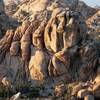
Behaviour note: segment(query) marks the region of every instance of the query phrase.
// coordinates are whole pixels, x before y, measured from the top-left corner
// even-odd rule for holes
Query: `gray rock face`
[[[15,29],[17,27],[18,23],[18,21],[12,18],[11,18],[6,14],[5,5],[3,1],[4,0],[0,0],[0,38],[3,37],[3,36],[8,29],[14,28]]]
[[[8,52],[8,54],[6,54],[5,59],[2,63],[5,67],[4,70],[8,73],[5,73],[5,77],[6,75],[11,78],[12,76],[12,83],[16,78],[16,76],[18,72],[20,69],[21,67],[22,69],[23,65],[21,61],[20,57],[16,56],[18,57],[14,56],[11,56]],[[16,62],[17,62],[17,63],[16,64]]]
[[[4,4],[3,0],[0,0],[0,13],[4,12]]]
[[[95,48],[94,44],[89,43],[89,44],[86,44],[86,46],[84,46],[82,50],[80,50],[80,54],[82,58],[82,65],[80,69],[80,77],[82,80],[86,80],[87,79],[87,76],[90,76],[90,73],[93,73],[94,69],[96,68],[96,64],[98,60],[98,53],[97,50]],[[85,49],[83,50],[83,49]],[[82,55],[81,54],[82,54]],[[92,75],[92,74],[91,75]],[[92,77],[92,76],[91,76]],[[89,77],[88,78],[89,78]]]
[[[2,38],[3,34],[1,30],[0,31],[0,40]]]
[[[93,8],[88,6],[83,2],[85,1],[79,1],[78,4],[77,9],[82,15],[85,19],[89,18],[89,16],[94,15],[92,14],[96,13],[96,9]]]

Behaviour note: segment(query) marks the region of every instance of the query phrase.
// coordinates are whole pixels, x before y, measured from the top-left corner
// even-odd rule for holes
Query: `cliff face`
[[[91,12],[91,8],[87,6],[83,3],[83,4],[77,0],[60,0],[62,1],[56,0],[29,0],[31,1],[26,1],[18,5],[16,10],[11,15],[13,19],[17,19],[21,24],[18,25],[16,29],[12,28],[8,29],[5,35],[0,41],[0,82],[6,87],[15,93],[19,91],[24,94],[27,93],[24,91],[27,87],[30,94],[31,91],[31,87],[37,86],[45,88],[43,89],[41,88],[38,95],[41,96],[49,96],[50,93],[53,96],[62,96],[66,92],[69,91],[69,86],[67,91],[66,90],[65,86],[73,82],[77,82],[80,84],[71,90],[71,95],[76,97],[78,92],[78,98],[82,98],[89,95],[91,93],[96,97],[100,97],[99,93],[100,89],[99,64],[100,64],[99,57],[99,53],[98,44],[93,37],[91,39],[90,36],[91,36],[88,32],[89,27],[88,23],[91,23],[88,14],[84,13],[83,5]],[[87,93],[82,97],[79,91],[84,91],[81,89],[86,89],[85,93]],[[94,9],[93,8],[93,13],[98,11],[95,16],[99,15],[99,11]],[[97,21],[99,27],[99,17]],[[93,89],[91,89],[91,83]],[[79,82],[83,81],[83,83]],[[60,84],[60,86],[57,85]],[[92,12],[91,15],[92,17]],[[86,22],[87,19],[87,24]],[[99,30],[98,33],[99,35]]]

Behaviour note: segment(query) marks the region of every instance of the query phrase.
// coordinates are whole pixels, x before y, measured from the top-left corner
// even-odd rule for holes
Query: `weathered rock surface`
[[[97,73],[97,75],[94,81],[95,85],[94,83],[93,89],[93,92],[94,96],[99,97],[100,97],[100,68],[98,68]]]
[[[49,55],[43,50],[40,50],[32,47],[31,50],[31,58],[29,63],[29,67],[31,79],[36,80],[42,80],[47,78],[48,76],[48,72],[47,74],[48,68],[47,67],[49,63],[50,57],[49,59]]]
[[[66,91],[66,89],[67,91],[66,86],[63,85],[65,84],[62,84],[55,87],[55,96],[58,97],[62,96]]]
[[[90,7],[83,2],[85,1],[79,1],[78,4],[77,8],[78,12],[80,12],[81,15],[82,13],[83,18],[87,19],[92,16],[92,15],[96,13],[97,10],[94,8]]]
[[[90,43],[85,43],[87,44],[82,47],[84,48],[80,50],[80,54],[82,58],[82,65],[80,69],[80,76],[81,80],[84,80],[82,81],[87,80],[87,78],[92,77],[93,77],[92,74],[96,68],[96,65],[98,61],[98,53],[96,47],[95,48],[94,44]]]
[[[5,12],[5,5],[3,0],[0,0],[0,39],[3,37],[7,30],[14,28],[12,29],[14,29],[19,25],[17,20],[14,19],[9,17]]]
[[[56,0],[29,0],[31,1],[26,1],[20,4],[19,7],[12,17],[17,19],[20,23],[21,21],[23,23],[16,28],[17,29],[12,29],[10,25],[11,29],[7,30],[6,34],[4,36],[0,41],[0,82],[6,77],[10,79],[11,79],[11,84],[16,88],[14,89],[18,92],[19,90],[22,92],[30,91],[31,86],[38,85],[36,86],[41,86],[46,84],[50,78],[50,80],[52,80],[51,84],[47,84],[49,85],[63,83],[69,83],[74,81],[78,81],[79,83],[75,88],[73,88],[71,95],[74,96],[81,98],[88,98],[88,94],[92,93],[95,97],[100,97],[100,73],[99,69],[100,61],[99,62],[100,57],[99,52],[98,45],[95,45],[96,43],[92,37],[90,41],[90,36],[87,31],[87,27],[84,19],[87,19],[92,10],[92,8],[90,8],[81,2],[77,0],[60,0],[62,1]],[[43,96],[47,96],[51,95],[54,96],[54,89],[51,89],[47,88],[48,86],[43,89],[43,86],[40,95]],[[59,86],[55,88],[56,94],[56,96],[62,96],[66,90],[64,86]],[[82,7],[87,7],[85,8],[90,10],[89,14],[88,15]],[[20,87],[19,85],[23,85],[22,89],[17,89]],[[25,88],[24,85],[28,86],[28,90]],[[80,83],[80,81],[85,81],[83,82]],[[79,6],[81,8],[76,8]],[[99,21],[95,20],[97,21],[99,25]],[[94,11],[96,11],[95,8]],[[8,17],[7,14],[6,17]]]
[[[84,100],[95,100],[93,95],[88,95],[86,96],[85,96]]]
[[[26,73],[30,73],[31,77],[33,80],[36,79],[40,80],[49,76],[57,78],[56,77],[64,76],[64,80],[66,75],[71,78],[68,74],[68,70],[70,66],[70,55],[69,52],[71,51],[66,49],[69,48],[70,48],[78,44],[78,43],[82,37],[81,36],[79,31],[80,29],[78,17],[77,13],[72,12],[74,11],[66,10],[64,4],[67,5],[66,1],[62,1],[61,4],[57,1],[53,2],[51,6],[55,4],[59,4],[58,5],[57,7],[52,9],[51,14],[52,15],[48,15],[48,12],[50,11],[46,10],[46,9],[48,5],[48,0],[44,1],[41,0],[40,5],[39,3],[40,8],[38,12],[43,11],[45,15],[42,17],[41,18],[43,19],[38,20],[39,15],[35,18],[36,20],[31,21],[25,20],[20,27],[17,28],[13,35],[13,39],[11,39],[12,41],[10,48],[10,53],[12,56],[16,56],[20,54],[18,53],[21,53],[22,60],[25,65],[27,68],[25,66],[26,70],[28,67],[28,62],[29,64],[29,72]],[[50,29],[49,29],[52,25],[51,33],[49,33],[48,33]],[[31,46],[35,46],[33,51],[32,51],[31,47],[34,48]],[[36,11],[37,13],[37,9],[34,9],[34,15]],[[38,1],[31,2],[35,4],[38,3],[36,2]],[[46,57],[46,51],[47,53],[48,57]],[[48,49],[45,51],[42,49]],[[34,54],[30,53],[34,51]],[[53,41],[50,41],[50,37],[51,39]],[[41,20],[46,19],[43,21]],[[69,28],[68,29],[68,30],[65,29]],[[76,25],[77,27],[74,26]],[[39,48],[40,50],[37,49]],[[67,76],[66,78],[67,81]],[[68,37],[67,35],[68,33]],[[30,59],[30,63],[29,61]]]
[[[87,89],[82,89],[78,92],[77,97],[79,98],[83,98],[90,93],[89,92]]]

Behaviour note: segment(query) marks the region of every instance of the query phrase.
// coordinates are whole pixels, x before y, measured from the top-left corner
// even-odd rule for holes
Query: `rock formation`
[[[4,77],[8,77],[11,79],[12,85],[16,88],[17,84],[19,83],[23,85],[23,84],[31,82],[31,85],[34,85],[39,86],[49,81],[50,82],[54,84],[54,85],[59,84],[62,82],[66,83],[70,83],[74,81],[83,81],[84,83],[80,84],[73,89],[72,94],[72,96],[77,96],[77,97],[82,98],[88,98],[88,94],[89,96],[91,91],[95,97],[100,97],[99,92],[100,92],[99,75],[96,76],[96,72],[99,67],[100,62],[99,61],[99,51],[96,46],[94,41],[88,39],[89,35],[88,36],[86,24],[82,14],[79,14],[79,10],[75,9],[78,5],[78,0],[60,0],[62,1],[56,0],[31,0],[25,2],[21,4],[19,8],[13,16],[13,18],[17,18],[22,24],[18,26],[15,30],[13,29],[9,29],[4,36],[0,41],[0,70],[3,72],[0,72],[0,79],[1,83]],[[93,84],[93,89],[88,89],[91,88],[91,84]],[[89,81],[89,83],[86,83],[85,82]]]

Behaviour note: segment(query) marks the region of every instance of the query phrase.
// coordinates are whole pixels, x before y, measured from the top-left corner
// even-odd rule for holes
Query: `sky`
[[[87,3],[86,4],[93,7],[97,5],[98,6],[100,7],[100,0],[81,0]]]

